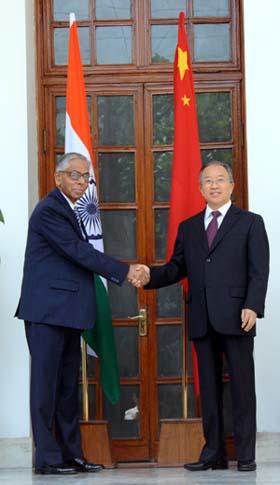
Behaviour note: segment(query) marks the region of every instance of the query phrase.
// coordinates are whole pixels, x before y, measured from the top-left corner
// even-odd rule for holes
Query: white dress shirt
[[[73,210],[75,210],[75,205],[69,198],[69,197],[60,190],[61,193],[67,201],[70,206],[72,209]]]
[[[228,202],[218,209],[217,210],[222,214],[217,218],[218,228],[219,228],[222,223],[224,218],[232,203],[233,202],[229,201]],[[213,209],[212,209],[207,205],[206,207],[204,221],[205,230],[206,230],[213,217],[212,215]]]

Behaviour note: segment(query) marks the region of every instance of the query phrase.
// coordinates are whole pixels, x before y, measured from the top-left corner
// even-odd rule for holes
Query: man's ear
[[[202,186],[203,185],[199,185],[199,189],[201,194],[202,194],[203,198],[206,198],[204,196],[204,192]]]
[[[59,172],[55,172],[54,175],[55,185],[58,187],[62,186],[61,185],[61,174]]]

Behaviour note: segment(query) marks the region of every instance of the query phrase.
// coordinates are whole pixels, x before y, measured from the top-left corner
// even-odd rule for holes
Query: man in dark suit
[[[266,232],[261,216],[235,207],[231,202],[231,196],[234,186],[231,168],[227,165],[219,162],[210,162],[200,172],[200,187],[207,204],[204,211],[182,222],[179,226],[173,254],[169,262],[160,267],[150,267],[150,282],[145,288],[158,288],[176,283],[187,276],[189,283],[188,305],[189,313],[189,338],[194,341],[198,358],[203,424],[205,443],[198,462],[184,465],[186,469],[193,471],[212,469],[226,469],[228,466],[224,440],[222,404],[222,376],[223,354],[225,354],[229,369],[232,397],[234,437],[239,471],[255,471],[256,408],[253,350],[256,318],[262,318],[264,314],[264,306],[269,270],[269,250]],[[135,279],[134,286],[142,286]]]
[[[78,411],[78,390],[80,359],[80,335],[83,330],[93,327],[96,311],[94,272],[112,282],[121,285],[126,278],[131,279],[135,272],[135,266],[118,261],[95,249],[87,240],[74,211],[76,202],[84,193],[88,185],[90,164],[84,156],[76,153],[67,153],[58,161],[55,175],[56,188],[37,204],[30,218],[25,256],[24,271],[21,294],[16,316],[25,321],[27,340],[31,356],[31,417],[36,454],[35,459],[35,473],[44,474],[70,474],[79,472],[95,472],[100,470],[103,466],[85,462],[81,447]],[[55,423],[55,434],[52,432]]]

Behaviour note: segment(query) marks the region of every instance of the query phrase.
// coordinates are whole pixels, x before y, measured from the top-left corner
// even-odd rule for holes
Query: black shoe
[[[237,467],[238,471],[246,472],[251,471],[255,471],[257,466],[255,461],[253,460],[251,461],[238,461]]]
[[[209,469],[216,470],[221,470],[228,469],[228,462],[223,460],[217,460],[219,461],[211,462],[206,462],[200,461],[192,463],[188,463],[184,465],[184,468],[190,471],[204,471]]]
[[[72,467],[78,472],[88,472],[92,473],[101,471],[104,467],[102,464],[96,464],[87,462],[85,459],[81,458],[75,458],[67,462],[67,464]]]
[[[62,463],[63,464],[49,465],[43,465],[40,467],[35,467],[34,473],[37,474],[41,474],[46,475],[50,474],[61,475],[66,475],[77,474],[77,472],[76,468]]]

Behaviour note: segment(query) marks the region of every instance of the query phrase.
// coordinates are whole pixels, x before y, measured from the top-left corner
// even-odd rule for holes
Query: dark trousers
[[[218,459],[226,459],[223,420],[223,384],[222,380],[223,360],[223,353],[226,357],[229,371],[232,401],[234,442],[238,461],[250,461],[255,459],[256,423],[256,405],[255,386],[254,363],[253,356],[254,338],[249,336],[237,336],[220,334],[211,328],[205,337],[194,340],[198,361],[201,397],[203,428],[206,443],[199,458],[203,461],[214,461]]]
[[[31,393],[30,398],[32,429],[36,451],[35,460],[35,466],[40,466],[48,464],[58,464],[76,457],[82,457],[79,423],[78,391],[80,360],[80,330],[57,326],[26,322],[25,326],[27,340],[31,356]]]

